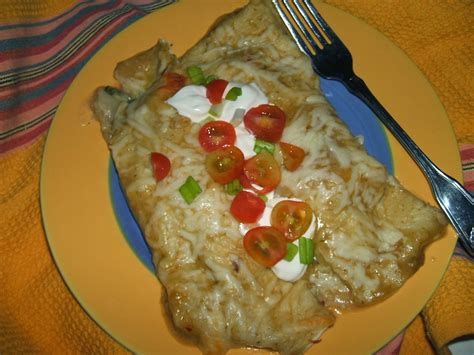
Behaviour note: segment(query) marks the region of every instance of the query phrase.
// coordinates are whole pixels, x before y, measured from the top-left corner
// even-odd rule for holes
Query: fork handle
[[[438,203],[450,221],[457,233],[463,246],[470,256],[474,258],[474,197],[457,181],[446,174],[433,163],[388,112],[376,98],[369,89],[362,79],[354,75],[343,81],[343,83],[350,92],[362,100],[375,114],[404,147],[421,169],[426,177],[431,187],[433,193]]]

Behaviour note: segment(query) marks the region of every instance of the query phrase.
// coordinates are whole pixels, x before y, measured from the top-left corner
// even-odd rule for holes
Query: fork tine
[[[272,1],[275,6],[280,17],[283,21],[285,25],[296,42],[300,50],[307,54],[308,56],[312,56],[313,55],[311,51],[306,44],[303,39],[288,18],[281,5],[279,1],[280,0],[272,0]]]
[[[321,31],[316,25],[313,19],[313,18],[317,20],[317,19],[314,15],[314,7],[310,8],[310,7],[307,0],[303,0],[306,6],[310,11],[312,16],[312,18],[308,15],[308,11],[305,8],[301,3],[300,0],[293,0],[294,3],[298,9],[300,13],[305,20],[307,24],[322,45],[323,47],[329,44],[328,43],[326,39],[322,34]]]
[[[297,14],[293,7],[290,5],[288,0],[283,0],[283,3],[291,16],[301,32],[305,37],[307,41],[311,44],[312,49],[316,52],[320,51],[319,50],[319,46],[318,45],[307,29],[304,25],[300,18]]]
[[[272,0],[273,3],[276,8],[279,15],[282,20],[292,36],[295,40],[297,45],[298,45],[299,49],[308,55],[312,55],[309,49],[297,31],[293,26],[293,25],[287,17],[279,1],[280,0]]]
[[[326,35],[327,35],[331,42],[341,42],[338,37],[332,29],[327,23],[314,6],[311,1],[312,0],[303,0],[304,3],[311,13],[312,15],[316,20],[319,25],[324,31]]]

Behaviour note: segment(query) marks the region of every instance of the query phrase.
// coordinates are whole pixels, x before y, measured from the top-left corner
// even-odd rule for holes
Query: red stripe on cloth
[[[79,23],[72,27],[68,28],[68,32],[64,32],[64,35],[47,44],[40,47],[35,47],[38,51],[26,49],[24,54],[23,52],[21,56],[11,57],[2,62],[0,59],[0,71],[6,72],[14,68],[22,68],[37,65],[39,66],[48,60],[52,59],[60,53],[64,48],[89,27],[105,15],[100,12],[84,20],[84,23]]]
[[[13,38],[28,37],[33,30],[35,35],[41,35],[51,31],[69,20],[73,17],[77,15],[77,13],[86,9],[91,4],[84,2],[71,6],[78,6],[68,13],[66,8],[63,15],[56,15],[50,18],[41,18],[37,20],[31,20],[28,22],[28,26],[24,26],[24,23],[18,24],[18,23],[10,25],[7,29],[0,30],[0,40],[3,40]],[[95,0],[93,4],[100,5],[108,2],[111,0]]]
[[[466,170],[462,173],[464,173],[464,185],[469,189],[474,190],[474,170]],[[468,187],[469,185],[470,187],[470,188]]]
[[[87,51],[88,54],[108,36],[132,16],[133,16],[134,12],[129,13],[121,16],[108,23],[106,27],[98,30],[98,32],[91,34],[91,38],[81,44],[72,55],[72,59],[70,58],[49,71],[46,71],[37,77],[20,83],[16,85],[10,85],[4,88],[0,88],[0,98],[5,100],[12,95],[16,95],[19,90],[23,92],[27,90],[33,90],[37,88],[41,85],[55,79],[60,74],[58,73],[63,72],[79,61],[78,56],[82,55],[81,60],[83,56],[81,52]],[[43,59],[51,57],[60,52],[67,43],[81,33],[85,29],[81,27],[76,29],[71,37],[72,38],[66,37],[63,42],[49,49],[48,52],[43,53],[39,56],[28,58],[28,64],[34,64],[39,58]],[[92,44],[94,48],[90,48]]]
[[[474,163],[474,144],[460,144],[460,152],[462,163],[464,167],[463,175],[464,179],[464,185],[466,189],[474,193],[474,168],[467,169],[467,165]]]
[[[33,100],[27,101],[9,110],[4,111],[0,111],[0,121],[7,121],[15,116],[15,127],[26,123],[58,104],[64,92],[70,84],[73,79],[73,77],[50,90],[43,95]],[[29,85],[31,90],[38,88],[45,83],[53,81],[61,74],[79,63],[83,62],[98,45],[103,42],[105,38],[109,36],[122,22],[127,21],[128,15],[117,19],[111,23],[107,30],[95,35],[90,42],[86,43],[79,56],[79,53],[69,61],[64,63],[64,66],[50,73],[45,77],[40,80],[34,82],[34,85]],[[25,92],[25,88],[16,88],[14,95],[18,93],[18,91]],[[37,110],[47,102],[49,107],[44,107],[42,111]],[[0,131],[6,131],[1,127],[4,125],[0,124]],[[35,115],[31,115],[31,111],[35,111]],[[50,100],[53,98],[58,98],[52,102]]]
[[[4,140],[0,142],[0,154],[4,153],[11,150],[21,146],[31,141],[35,138],[47,131],[52,121],[49,119],[34,127],[34,129],[28,131],[24,134],[19,134],[15,135],[9,139]]]
[[[103,17],[105,12],[106,13],[114,10],[114,8],[111,8],[100,11],[99,9],[84,14],[83,16],[76,19],[68,25],[68,27],[52,40],[43,45],[18,48],[8,51],[4,51],[2,55],[10,60],[13,60],[27,56],[32,56],[43,53],[48,50],[64,41],[68,34],[74,29],[80,29],[87,28],[87,26],[95,21],[99,18]],[[0,59],[0,63],[3,61]]]
[[[46,72],[42,75],[32,80],[15,85],[8,86],[3,90],[0,89],[0,99],[7,100],[16,95],[20,92],[24,93],[28,91],[32,91],[39,88],[43,85],[49,82],[54,82],[63,73],[87,58],[93,50],[115,31],[123,22],[127,21],[129,17],[133,15],[133,13],[131,13],[126,16],[119,17],[109,23],[107,27],[92,35],[92,38],[82,44],[82,45],[73,56],[50,72]],[[0,110],[0,121],[3,113]]]
[[[64,94],[63,92],[59,92],[56,96],[42,102],[37,106],[30,110],[28,110],[17,115],[11,120],[0,120],[0,132],[7,132],[7,131],[23,125],[25,125],[33,121],[59,105],[60,101]],[[26,129],[32,129],[30,127]]]
[[[461,145],[460,146],[460,151],[461,159],[463,164],[474,161],[474,144],[463,144]]]
[[[376,355],[398,355],[400,352],[402,344],[404,338],[405,330],[404,330],[394,338],[387,344],[381,349],[374,354]]]
[[[465,182],[467,181],[465,181],[464,185],[467,190],[474,192],[474,181]]]
[[[0,143],[0,153],[20,146],[44,133],[50,125],[53,114],[64,94],[77,72],[96,50],[116,32],[131,20],[135,19],[144,13],[140,7],[144,5],[153,8],[162,2],[158,0],[109,0],[87,1],[82,0],[59,15],[41,19],[35,19],[0,27],[0,40],[12,40],[11,44],[19,47],[0,54],[2,62],[0,70],[10,74],[3,78],[4,86],[0,89],[3,111],[0,111],[0,132],[2,132]],[[26,40],[14,41],[20,38],[30,39],[31,45],[28,49]],[[9,71],[17,69],[16,77]],[[35,37],[42,40],[35,42]]]
[[[39,97],[34,100],[24,102],[20,105],[6,111],[0,111],[0,121],[5,120],[11,119],[13,117],[17,117],[22,113],[28,110],[32,110],[43,102],[48,100],[57,95],[64,92],[66,88],[70,85],[71,80],[68,80],[55,87],[51,90],[49,90],[46,94]],[[16,121],[16,126],[18,125]]]

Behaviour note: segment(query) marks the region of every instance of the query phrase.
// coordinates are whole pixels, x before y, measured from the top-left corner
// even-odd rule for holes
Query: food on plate
[[[324,331],[333,325],[338,314],[350,308],[361,307],[381,300],[395,292],[423,264],[423,248],[440,235],[446,223],[441,213],[403,188],[380,163],[368,155],[358,139],[353,137],[323,96],[309,59],[300,52],[289,36],[269,0],[251,0],[247,6],[219,20],[206,36],[179,58],[174,57],[166,40],[161,40],[152,48],[119,63],[114,74],[121,88],[103,87],[96,91],[92,105],[113,158],[129,203],[151,250],[157,276],[164,288],[169,313],[177,330],[194,341],[204,353],[225,353],[229,348],[247,347],[264,348],[286,353],[302,353],[319,340]]]

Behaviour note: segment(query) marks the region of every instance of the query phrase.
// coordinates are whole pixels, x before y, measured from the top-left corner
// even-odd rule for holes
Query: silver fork
[[[398,140],[418,165],[425,175],[430,185],[435,198],[455,229],[463,246],[471,257],[474,257],[474,198],[460,183],[440,170],[423,152],[384,108],[371,92],[362,79],[353,73],[352,57],[348,49],[330,27],[309,0],[272,0],[280,16],[300,49],[312,60],[313,68],[319,75],[327,79],[338,80],[353,94],[362,100],[375,114]]]

